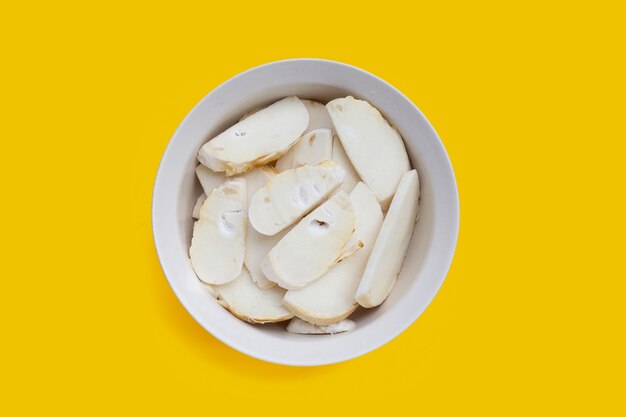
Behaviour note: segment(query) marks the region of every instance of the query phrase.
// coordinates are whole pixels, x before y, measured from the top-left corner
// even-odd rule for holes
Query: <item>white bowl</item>
[[[415,105],[399,91],[383,80],[358,68],[337,62],[315,59],[298,59],[274,62],[251,69],[223,83],[201,100],[183,121],[173,136],[162,158],[156,179],[153,196],[152,219],[155,244],[163,270],[174,292],[186,309],[206,330],[231,347],[259,359],[280,364],[306,366],[329,364],[347,360],[374,350],[396,337],[417,319],[429,304],[443,283],[455,251],[459,225],[459,203],[454,173],[444,147],[433,128]],[[349,95],[366,100],[379,109],[389,122],[398,129],[404,139],[412,165],[418,170],[421,186],[420,216],[401,273],[389,297],[382,306],[370,310],[360,309],[351,318],[358,322],[355,330],[345,334],[313,336],[289,334],[279,325],[252,325],[240,321],[220,306],[204,291],[190,266],[188,256],[192,227],[191,209],[202,189],[195,177],[196,155],[202,144],[234,123],[247,111],[263,106],[290,95],[326,102],[334,98]]]

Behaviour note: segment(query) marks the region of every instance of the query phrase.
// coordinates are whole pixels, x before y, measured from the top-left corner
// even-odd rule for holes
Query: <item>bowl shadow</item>
[[[156,253],[152,250],[149,262],[151,279],[158,309],[159,319],[175,332],[178,337],[185,341],[189,348],[201,353],[201,356],[213,365],[235,372],[239,372],[259,378],[267,379],[270,374],[273,379],[290,379],[301,378],[330,372],[330,365],[322,366],[299,367],[270,363],[251,357],[236,350],[223,343],[208,332],[199,324],[194,319],[185,309],[175,295],[161,269]],[[340,363],[333,366],[341,366]]]

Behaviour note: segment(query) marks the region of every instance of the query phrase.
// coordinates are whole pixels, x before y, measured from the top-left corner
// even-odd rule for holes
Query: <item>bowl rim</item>
[[[447,151],[439,135],[429,120],[413,102],[397,88],[385,80],[371,73],[353,65],[338,61],[320,58],[294,58],[274,61],[252,67],[237,74],[227,79],[212,89],[202,97],[184,117],[170,138],[159,162],[153,188],[151,206],[151,225],[153,240],[160,266],[170,287],[179,301],[196,322],[214,337],[231,348],[256,359],[280,365],[297,366],[317,366],[334,364],[356,358],[379,348],[396,338],[415,322],[432,302],[440,290],[449,272],[457,248],[460,225],[460,207],[458,187],[455,174]],[[454,193],[451,203],[454,212],[453,227],[454,234],[450,251],[444,261],[445,266],[432,292],[426,298],[421,309],[417,308],[414,316],[385,337],[383,341],[354,353],[342,354],[331,360],[311,360],[307,362],[278,358],[264,355],[243,345],[239,345],[208,326],[199,316],[190,305],[190,301],[178,291],[167,271],[160,248],[155,217],[157,209],[155,199],[163,174],[163,162],[172,151],[174,139],[196,111],[210,95],[239,78],[243,77],[253,72],[275,66],[294,62],[327,63],[347,68],[373,78],[382,83],[392,90],[417,112],[432,131],[445,158],[445,167],[451,176]]]

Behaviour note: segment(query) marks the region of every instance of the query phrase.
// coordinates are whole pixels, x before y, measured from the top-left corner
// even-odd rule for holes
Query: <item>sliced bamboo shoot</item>
[[[282,156],[297,141],[307,128],[309,121],[309,114],[305,105],[296,97],[292,96],[279,101],[253,114],[234,125],[211,140],[200,148],[198,156],[200,163],[217,172],[226,172],[227,176],[243,173],[257,166],[264,165]]]
[[[324,128],[333,129],[333,125],[327,110],[324,104],[315,101],[303,99],[302,101],[306,107],[309,113],[309,123],[307,128],[305,132],[307,133],[320,128]]]
[[[345,192],[340,191],[331,198],[300,221],[269,253],[262,265],[262,270],[267,278],[286,289],[294,289],[303,288],[323,275],[340,259],[355,228],[355,215],[350,199]]]
[[[211,192],[225,181],[225,175],[222,173],[215,172],[203,165],[198,165],[195,170],[197,176],[206,195],[209,195]]]
[[[269,252],[282,237],[285,233],[280,233],[274,236],[268,236],[258,233],[253,227],[249,227],[246,240],[246,249],[244,263],[250,274],[254,282],[262,289],[269,289],[277,284],[267,279],[261,270],[261,264],[263,260]],[[241,175],[247,180],[248,202],[251,202],[252,196],[272,178],[276,175],[275,171],[267,167],[260,167]]]
[[[331,161],[327,161],[315,166],[305,166],[283,172],[270,179],[267,184],[255,193],[250,204],[249,215],[251,225],[260,233],[270,236],[279,232],[297,221],[317,206],[341,184],[345,174],[344,170]]]
[[[246,211],[246,183],[244,178],[236,178],[227,181],[211,193],[204,202],[200,211],[199,220],[195,222],[190,250],[190,256],[193,268],[199,279],[208,284],[223,284],[237,278],[241,273],[245,252],[245,243],[247,226]]]
[[[192,211],[192,218],[197,219],[199,219],[200,213],[200,212],[202,205],[206,199],[206,194],[202,193],[197,199]]]
[[[345,191],[349,195],[360,180],[359,176],[346,154],[339,138],[335,134],[333,141],[332,161],[343,168],[346,172],[345,179],[338,189]]]
[[[355,321],[349,320],[343,320],[335,324],[318,326],[307,322],[296,317],[290,321],[286,328],[287,332],[298,334],[333,334],[351,331],[356,327]]]
[[[331,160],[333,143],[332,129],[316,129],[302,136],[292,148],[276,162],[276,169],[280,172],[306,165],[317,165],[322,162],[327,160]]]
[[[245,266],[241,272],[240,276],[228,283],[221,285],[214,286],[213,288],[219,295],[219,301],[222,301],[224,307],[240,319],[252,323],[265,323],[285,321],[293,317],[293,314],[282,305],[282,299],[285,292],[282,288],[276,287],[264,290],[259,288],[253,281]]]
[[[413,170],[403,175],[390,207],[375,243],[356,294],[356,300],[360,305],[370,308],[381,304],[388,296],[399,274],[414,229],[419,207],[419,181],[417,172]]]
[[[379,200],[384,211],[388,208],[402,175],[411,169],[408,157],[402,139],[399,134],[383,117],[379,111],[367,102],[349,97],[332,100],[326,105],[332,120],[335,129],[349,158],[361,179],[372,190]]]

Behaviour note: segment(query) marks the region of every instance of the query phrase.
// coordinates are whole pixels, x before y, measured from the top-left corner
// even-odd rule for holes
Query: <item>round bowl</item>
[[[452,167],[443,145],[434,129],[416,106],[398,90],[383,80],[358,68],[338,62],[316,59],[297,59],[274,62],[248,70],[221,84],[201,100],[185,118],[170,141],[160,163],[153,192],[152,223],[155,243],[162,268],[175,294],[187,310],[207,331],[226,344],[248,355],[266,361],[285,365],[306,366],[329,364],[347,360],[374,350],[396,337],[417,319],[433,299],[445,279],[456,247],[459,224],[458,192]],[[396,127],[403,137],[412,166],[418,170],[421,187],[420,215],[398,280],[389,297],[379,308],[359,309],[351,318],[357,322],[356,329],[348,333],[332,335],[300,335],[287,333],[282,325],[253,325],[240,321],[219,305],[202,287],[191,268],[188,256],[193,222],[191,216],[193,205],[202,191],[195,176],[196,156],[201,145],[237,121],[246,112],[290,95],[326,102],[334,98],[350,95],[367,101],[380,110],[392,126]]]

